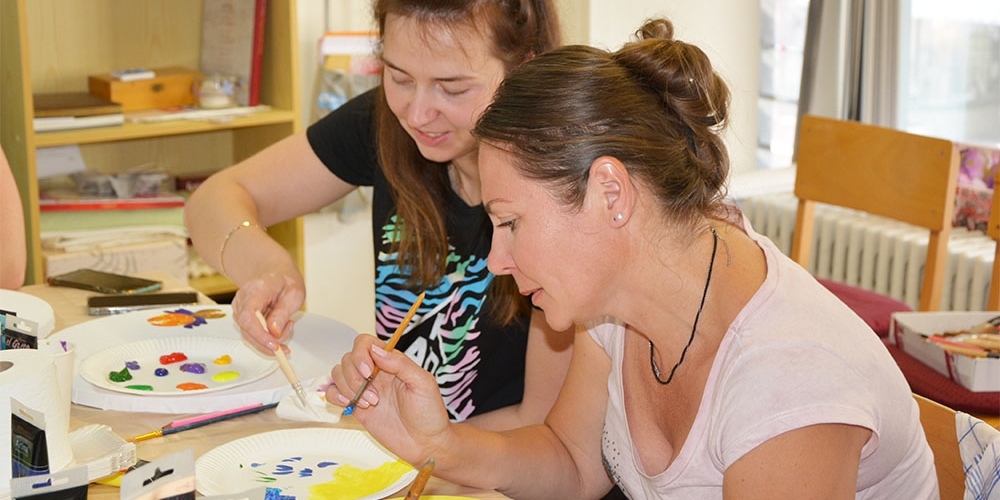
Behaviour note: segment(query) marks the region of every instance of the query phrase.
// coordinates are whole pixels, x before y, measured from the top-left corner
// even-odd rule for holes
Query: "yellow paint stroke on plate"
[[[419,500],[476,500],[475,498],[471,497],[453,496],[429,495],[421,495]],[[405,497],[397,497],[388,500],[405,500]]]
[[[231,364],[232,360],[231,361],[231,356],[227,354],[225,354],[214,360],[214,363],[218,365],[226,365]]]
[[[217,382],[226,382],[240,377],[240,373],[235,371],[226,371],[215,374],[211,378]]]
[[[324,483],[315,484],[309,487],[310,500],[352,500],[375,494],[387,488],[398,481],[406,474],[415,469],[401,459],[394,462],[387,462],[375,469],[363,470],[353,466],[345,464],[336,469],[332,475],[334,480]]]

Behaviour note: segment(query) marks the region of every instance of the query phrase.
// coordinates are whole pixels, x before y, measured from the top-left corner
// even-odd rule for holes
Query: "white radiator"
[[[817,204],[813,244],[808,269],[815,276],[871,290],[897,299],[916,309],[919,303],[919,295],[926,256],[928,234],[927,230],[892,220],[827,205]],[[950,236],[941,311],[985,311],[990,286],[989,281],[994,259],[995,242],[983,233],[954,227]],[[797,208],[797,200],[791,192],[746,197],[738,202],[756,232],[769,237],[784,254],[789,255]]]

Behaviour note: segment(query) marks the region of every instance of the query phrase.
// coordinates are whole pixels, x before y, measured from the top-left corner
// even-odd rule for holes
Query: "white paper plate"
[[[169,326],[157,326],[160,317],[167,313],[176,313],[178,309],[137,311],[118,315],[100,317],[54,332],[50,338],[53,342],[66,341],[73,343],[77,352],[72,399],[72,403],[106,410],[182,414],[215,412],[260,403],[275,403],[291,392],[290,384],[279,369],[260,380],[227,390],[214,393],[192,391],[183,396],[156,397],[108,390],[90,383],[83,378],[80,372],[81,360],[111,347],[131,342],[173,336],[186,336],[193,335],[241,341],[240,330],[232,319],[230,305],[199,305],[186,307],[192,323]],[[288,344],[292,352],[288,358],[303,386],[327,376],[334,365],[339,362],[344,354],[352,349],[356,331],[340,322],[314,313],[302,312],[295,316],[294,334]]]
[[[298,500],[318,500],[331,497],[370,500],[380,499],[403,488],[415,478],[417,471],[378,444],[365,431],[331,428],[300,428],[274,431],[258,434],[235,440],[216,448],[196,459],[196,490],[203,495],[221,495],[237,493],[261,486],[279,489],[282,496],[291,496]]]
[[[90,355],[81,362],[80,373],[85,380],[99,387],[109,390],[146,396],[176,396],[225,390],[258,380],[272,373],[278,367],[273,358],[264,358],[239,340],[195,336],[182,336],[145,340],[114,346]],[[139,368],[127,370],[132,378],[121,383],[109,379],[110,372],[119,372],[126,368],[126,362]],[[186,360],[163,364],[159,358],[179,352],[186,356]],[[186,364],[200,364],[205,372],[200,374],[182,370]],[[199,384],[206,387],[193,391],[185,390],[177,386],[185,383]],[[216,375],[235,372],[238,376],[229,380],[216,380]],[[228,364],[217,364],[215,360],[228,355],[232,361]],[[161,368],[166,370],[166,375],[158,376],[154,373]],[[134,386],[150,386],[152,390],[135,389]]]

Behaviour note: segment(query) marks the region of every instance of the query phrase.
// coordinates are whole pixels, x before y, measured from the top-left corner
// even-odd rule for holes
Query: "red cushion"
[[[912,392],[924,396],[954,409],[970,413],[984,414],[992,416],[1000,415],[1000,391],[994,392],[974,392],[969,390],[929,367],[889,342],[887,338],[882,340],[895,360],[909,384]]]
[[[887,338],[889,334],[892,313],[899,311],[913,311],[910,307],[904,303],[887,296],[865,289],[824,279],[817,280],[839,298],[866,322],[879,337]]]

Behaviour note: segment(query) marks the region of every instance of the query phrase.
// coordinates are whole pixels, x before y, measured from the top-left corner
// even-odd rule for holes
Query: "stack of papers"
[[[34,130],[38,132],[119,125],[124,124],[124,116],[121,105],[86,92],[64,92],[34,94]]]
[[[99,424],[92,424],[73,431],[69,435],[70,445],[73,456],[72,462],[68,468],[86,465],[88,473],[88,480],[93,481],[113,474],[128,468],[136,463],[136,451],[135,444],[128,442],[113,432],[110,426]]]

